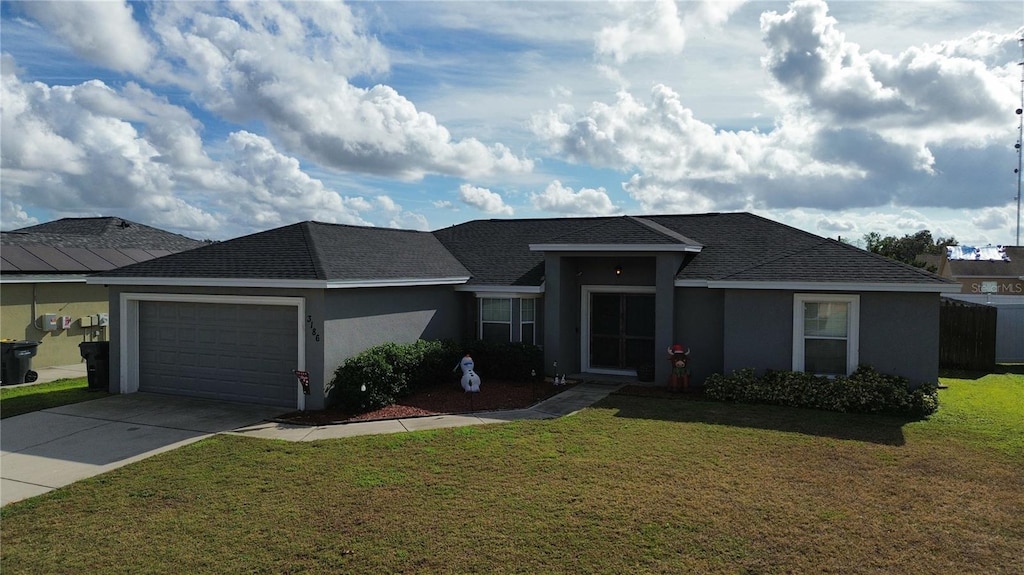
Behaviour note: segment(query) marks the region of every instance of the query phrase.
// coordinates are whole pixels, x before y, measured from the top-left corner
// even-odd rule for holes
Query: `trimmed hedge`
[[[881,374],[869,366],[862,366],[849,376],[828,377],[792,371],[768,371],[759,377],[749,368],[735,371],[729,375],[713,374],[705,381],[705,396],[714,400],[779,405],[844,412],[885,413],[927,416],[938,410],[937,384],[924,384],[911,388],[906,378]]]
[[[366,412],[393,404],[398,400],[415,392],[442,384],[456,381],[458,376],[452,372],[466,352],[471,353],[485,386],[487,378],[528,381],[532,373],[542,374],[543,354],[536,346],[519,343],[498,344],[482,341],[459,345],[450,340],[438,341],[419,340],[409,344],[386,343],[368,349],[348,359],[335,370],[334,379],[329,383],[327,401],[329,405],[342,405],[356,412]]]

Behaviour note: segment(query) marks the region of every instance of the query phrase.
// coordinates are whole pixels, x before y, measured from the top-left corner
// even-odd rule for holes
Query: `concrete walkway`
[[[110,396],[80,403],[52,408],[0,420],[0,497],[2,505],[44,493],[69,484],[199,440],[218,433],[292,441],[306,441],[527,420],[549,419],[569,415],[598,401],[620,388],[621,384],[582,383],[528,409],[433,416],[321,426],[305,426],[267,421],[281,414],[282,408],[143,393]]]

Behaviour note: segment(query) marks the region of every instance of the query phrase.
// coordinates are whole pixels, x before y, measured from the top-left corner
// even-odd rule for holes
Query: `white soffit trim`
[[[698,253],[702,251],[702,246],[678,244],[529,244],[529,249],[533,251],[570,252],[689,252]]]
[[[93,276],[86,280],[88,284],[122,285],[135,286],[198,287],[278,288],[307,289],[333,289],[446,285],[464,284],[470,277],[432,278],[406,278],[374,280],[352,280],[346,281],[238,278],[129,278]]]
[[[960,284],[908,284],[884,283],[830,282],[770,282],[740,281],[686,280],[675,280],[674,287],[704,287],[714,289],[782,290],[837,291],[888,292],[955,293],[959,293]]]

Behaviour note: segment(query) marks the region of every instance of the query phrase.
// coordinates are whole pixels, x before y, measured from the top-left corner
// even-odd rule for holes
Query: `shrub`
[[[451,361],[457,354],[455,346],[451,342],[419,340],[409,344],[385,343],[366,350],[350,358],[335,370],[335,375],[330,385],[328,403],[340,404],[360,412],[374,410],[394,403],[398,399],[416,391],[445,381],[445,375],[450,377]]]
[[[393,404],[399,399],[415,392],[455,380],[453,369],[466,352],[470,352],[483,378],[527,381],[533,372],[542,375],[543,357],[541,350],[535,346],[519,343],[497,343],[476,341],[460,346],[449,340],[439,341],[419,340],[409,344],[385,343],[366,350],[350,358],[335,370],[334,379],[329,383],[327,402],[331,405],[339,404],[357,412],[369,411]]]
[[[462,352],[471,354],[476,365],[477,371],[483,379],[528,381],[534,373],[538,377],[543,376],[543,352],[537,346],[518,342],[506,343],[498,343],[481,340],[477,340],[464,344]]]
[[[740,369],[729,375],[713,374],[705,382],[705,396],[716,400],[779,405],[845,412],[888,413],[927,416],[938,410],[937,384],[924,384],[911,388],[907,379],[899,376],[881,374],[869,366],[861,366],[849,376],[828,377],[792,371],[768,371],[758,378],[753,369]]]

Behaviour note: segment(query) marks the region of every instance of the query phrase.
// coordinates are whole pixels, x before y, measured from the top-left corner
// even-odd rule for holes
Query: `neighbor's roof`
[[[1000,260],[946,260],[945,265],[945,273],[953,277],[994,277],[1019,278],[1024,277],[1024,246],[1010,246],[1004,248],[1008,261]]]
[[[0,234],[0,270],[5,274],[42,276],[62,273],[77,274],[108,270],[201,246],[203,242],[180,235],[115,217],[94,217],[90,218],[67,218]]]
[[[128,266],[90,278],[90,282],[129,280],[124,283],[173,283],[177,280],[199,279],[210,285],[262,285],[324,287],[334,284],[354,286],[409,285],[428,283],[462,283],[468,279],[470,273],[428,232],[308,222],[302,222],[202,247],[198,249]]]

